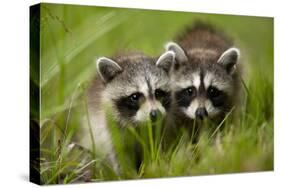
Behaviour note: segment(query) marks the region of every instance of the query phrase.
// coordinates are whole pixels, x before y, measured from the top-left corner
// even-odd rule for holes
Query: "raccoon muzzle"
[[[206,109],[204,108],[198,108],[195,113],[196,117],[197,118],[202,120],[208,116],[208,113]]]

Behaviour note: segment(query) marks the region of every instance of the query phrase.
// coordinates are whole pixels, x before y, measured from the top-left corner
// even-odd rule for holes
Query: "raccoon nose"
[[[206,117],[208,116],[208,114],[205,108],[198,108],[195,113],[197,119],[198,118],[202,120]]]
[[[158,114],[157,110],[152,110],[150,113],[150,118],[152,122],[155,122],[157,120],[157,116]]]

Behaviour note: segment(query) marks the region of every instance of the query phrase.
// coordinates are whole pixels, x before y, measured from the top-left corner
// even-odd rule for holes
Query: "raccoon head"
[[[171,42],[166,45],[166,51],[173,51],[175,54],[175,62],[172,71],[172,76],[171,80],[173,88],[172,88],[176,106],[187,118],[194,119],[214,118],[223,115],[233,107],[233,100],[235,95],[238,95],[238,91],[235,91],[237,78],[235,69],[240,54],[238,48],[230,48],[220,54],[210,50],[194,50],[191,52],[185,52],[178,44]]]
[[[124,124],[132,123],[134,124],[149,121],[154,121],[161,116],[165,115],[170,106],[171,97],[169,72],[174,59],[175,54],[170,51],[165,53],[156,59],[139,54],[132,54],[111,59],[102,57],[97,60],[97,70],[105,86],[104,95],[107,101],[111,104],[114,114],[118,121],[122,122]]]

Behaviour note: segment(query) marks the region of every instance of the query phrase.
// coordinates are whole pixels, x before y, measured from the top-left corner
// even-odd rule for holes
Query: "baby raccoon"
[[[167,51],[171,51],[176,54],[175,61],[173,66],[171,79],[172,85],[174,103],[173,104],[173,118],[181,124],[190,123],[194,119],[204,120],[202,119],[220,120],[233,108],[239,94],[239,72],[237,68],[237,64],[240,54],[239,49],[233,46],[233,42],[223,35],[207,25],[201,24],[197,24],[174,42],[167,43],[165,47]]]
[[[170,106],[171,97],[170,88],[170,82],[168,73],[175,56],[174,52],[169,51],[165,53],[158,58],[152,58],[139,53],[134,53],[121,55],[111,58],[102,57],[97,60],[97,70],[98,74],[89,90],[88,99],[88,110],[90,119],[90,123],[95,143],[97,154],[103,156],[108,159],[113,166],[114,170],[118,172],[118,164],[116,161],[111,139],[106,120],[106,112],[105,107],[109,107],[115,119],[122,128],[129,125],[136,126],[144,122],[150,121],[154,122],[160,116],[165,115]],[[90,143],[89,139],[85,138],[84,146]]]

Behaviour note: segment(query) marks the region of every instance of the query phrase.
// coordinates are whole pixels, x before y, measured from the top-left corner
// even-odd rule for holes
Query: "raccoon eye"
[[[194,94],[195,90],[196,89],[192,86],[187,88],[186,87],[185,92],[186,92],[188,96],[192,96]]]
[[[131,94],[129,98],[133,101],[138,101],[142,94],[140,93],[133,93],[132,96]]]
[[[214,87],[209,87],[208,89],[208,93],[209,97],[214,98],[218,97],[221,93],[221,91],[220,91]]]
[[[167,93],[164,91],[160,89],[156,89],[155,92],[155,97],[157,98],[161,98],[165,96],[166,96]]]

